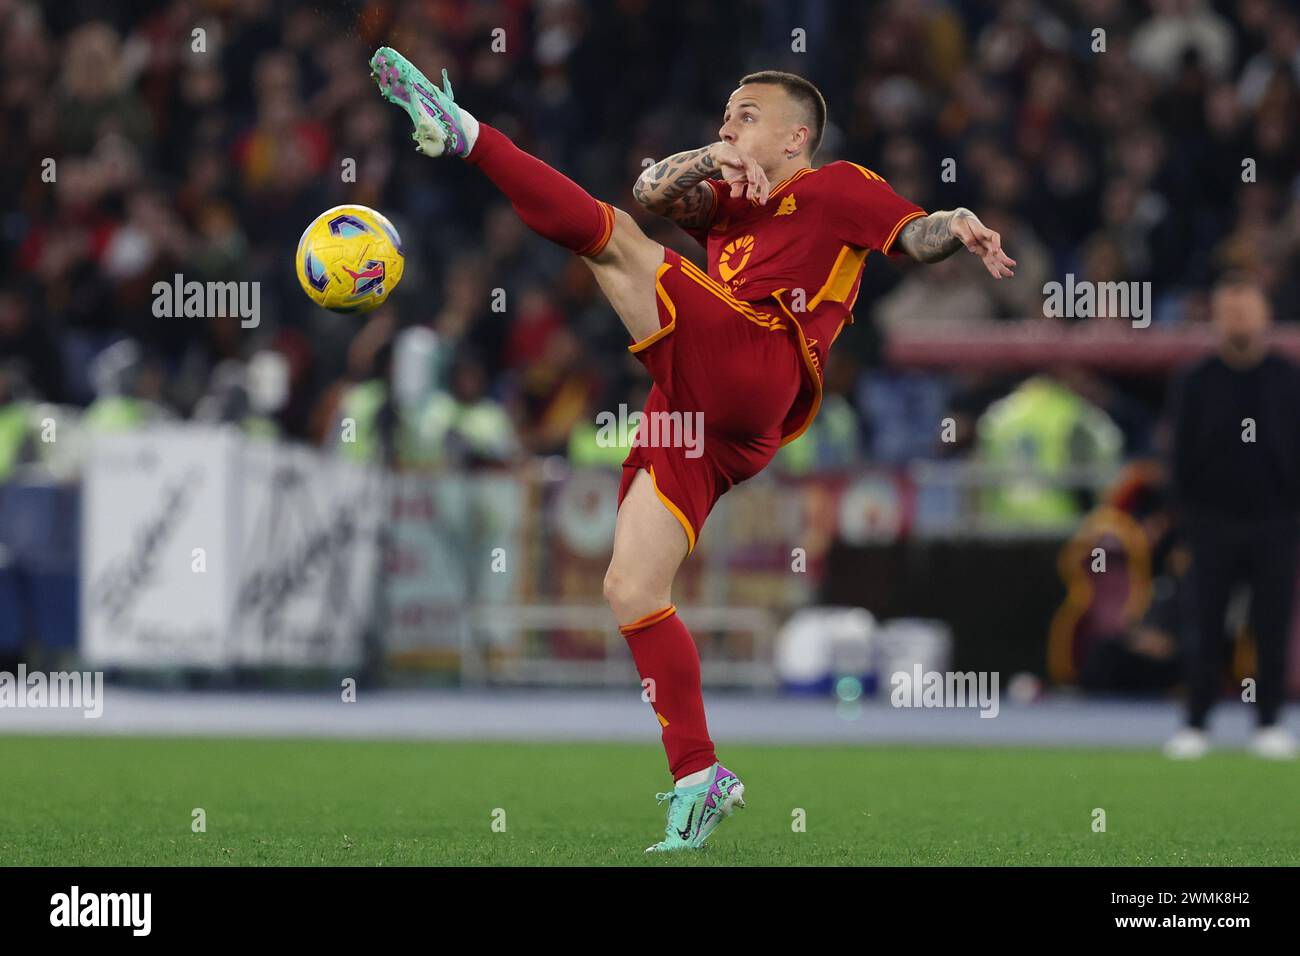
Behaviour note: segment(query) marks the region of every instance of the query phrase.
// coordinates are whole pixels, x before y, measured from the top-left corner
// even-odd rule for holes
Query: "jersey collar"
[[[814,171],[812,167],[804,167],[769,190],[769,199],[783,189],[808,173]],[[756,205],[759,202],[755,199],[750,199],[751,204]]]

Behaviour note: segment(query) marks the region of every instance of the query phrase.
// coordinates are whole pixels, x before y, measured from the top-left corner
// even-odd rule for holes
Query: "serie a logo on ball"
[[[340,205],[325,211],[308,226],[300,238],[296,255],[296,271],[303,290],[318,305],[337,313],[358,313],[370,311],[384,302],[401,279],[405,267],[400,237],[394,227],[381,213],[361,205]]]

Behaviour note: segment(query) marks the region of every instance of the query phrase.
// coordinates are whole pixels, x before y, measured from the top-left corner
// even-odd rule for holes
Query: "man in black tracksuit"
[[[1165,745],[1169,757],[1198,757],[1209,747],[1204,731],[1209,711],[1219,693],[1229,648],[1224,621],[1230,595],[1238,583],[1250,586],[1250,624],[1259,656],[1255,676],[1258,731],[1251,747],[1262,756],[1282,758],[1296,755],[1295,739],[1277,722],[1284,695],[1286,654],[1297,569],[1297,543],[1300,538],[1300,366],[1271,351],[1266,341],[1271,320],[1269,302],[1260,287],[1246,276],[1231,276],[1214,288],[1211,313],[1219,336],[1219,352],[1191,368],[1173,388],[1174,439],[1172,476],[1176,503],[1182,513],[1193,560],[1188,585],[1190,630],[1185,636],[1189,696],[1187,726]]]

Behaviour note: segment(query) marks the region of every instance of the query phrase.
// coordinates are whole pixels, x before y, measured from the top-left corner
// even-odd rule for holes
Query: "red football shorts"
[[[748,303],[738,299],[698,267],[668,248],[655,280],[660,330],[628,348],[650,373],[654,381],[634,445],[624,463],[619,498],[620,505],[639,469],[649,471],[659,498],[683,525],[691,551],[714,504],[733,484],[749,478],[766,466],[781,445],[782,424],[800,390],[802,367],[796,333],[774,302]]]

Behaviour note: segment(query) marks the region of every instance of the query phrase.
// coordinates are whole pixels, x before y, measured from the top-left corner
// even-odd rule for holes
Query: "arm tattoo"
[[[963,242],[953,234],[951,228],[954,220],[973,217],[973,213],[962,206],[954,210],[938,212],[912,220],[904,226],[898,237],[898,243],[909,255],[921,262],[930,263],[941,261],[963,247]]]
[[[712,218],[714,202],[713,190],[702,182],[720,170],[713,157],[711,145],[699,149],[678,153],[646,169],[634,184],[633,191],[635,199],[650,212],[666,216],[684,227],[701,228],[708,225]]]

